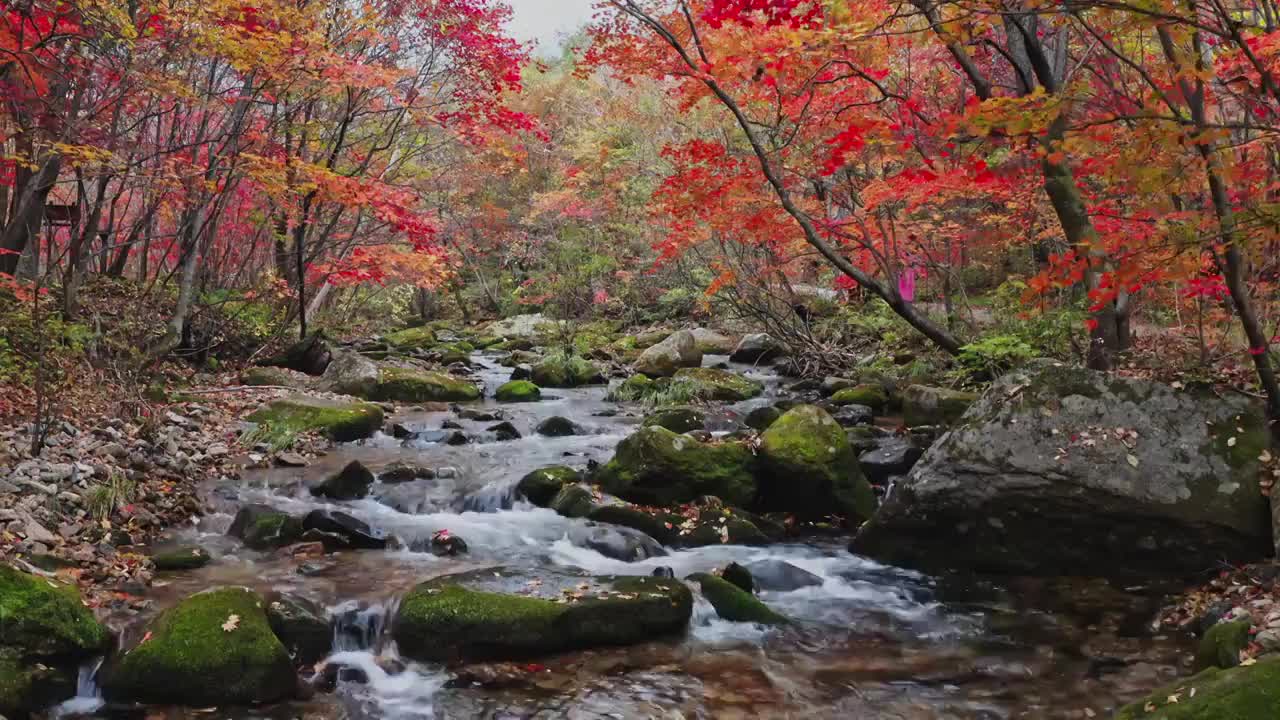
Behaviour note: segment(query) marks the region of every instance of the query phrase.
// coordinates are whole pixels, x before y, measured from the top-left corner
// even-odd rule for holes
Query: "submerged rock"
[[[105,675],[104,689],[107,699],[192,706],[245,705],[276,701],[293,695],[296,680],[288,651],[272,631],[266,615],[264,598],[246,588],[220,588],[193,595],[161,614],[147,626],[146,640],[125,653]]]
[[[626,562],[633,562],[667,555],[666,551],[658,541],[640,531],[625,527],[617,527],[589,524],[585,526],[573,526],[568,533],[568,540],[576,546],[592,549],[609,558]]]
[[[680,368],[698,368],[702,362],[702,351],[699,349],[693,333],[687,330],[681,330],[672,334],[662,341],[644,350],[634,364],[635,371],[650,377],[668,377],[674,375]]]
[[[397,461],[387,466],[378,473],[378,480],[384,483],[393,484],[408,482],[419,479],[434,479],[436,475],[435,469],[415,464]]]
[[[337,500],[354,500],[366,497],[369,493],[370,486],[375,482],[375,475],[359,461],[351,461],[340,471],[331,475],[319,484],[311,488],[311,495]]]
[[[761,435],[760,456],[763,467],[761,494],[763,506],[770,510],[794,512],[804,518],[818,519],[834,514],[842,516],[852,524],[870,517],[875,508],[875,497],[867,480],[863,477],[843,428],[828,414],[817,406],[801,405],[788,411]]]
[[[766,559],[749,563],[745,566],[751,573],[756,586],[759,590],[786,592],[796,590],[804,587],[822,585],[824,580],[819,576],[785,561],[774,559]]]
[[[498,581],[482,573],[438,578],[416,586],[402,600],[393,625],[393,636],[404,656],[422,661],[522,659],[559,652],[605,646],[633,644],[684,631],[692,611],[692,595],[680,581],[652,577],[594,578],[570,578],[558,585],[547,581],[539,590],[562,601],[512,594],[493,584]]]
[[[539,423],[535,429],[536,434],[548,437],[566,437],[584,434],[584,429],[580,426],[567,418],[559,416],[552,416]]]
[[[618,445],[614,457],[599,470],[596,479],[607,492],[622,498],[645,505],[671,505],[688,502],[705,495],[714,495],[733,505],[749,505],[756,496],[756,483],[753,473],[755,459],[750,449],[741,442],[703,443],[658,426],[641,427]]]
[[[770,625],[785,624],[787,620],[745,590],[723,578],[706,573],[699,573],[688,576],[688,580],[699,585],[703,595],[711,604],[722,619],[734,622],[749,622]]]
[[[227,532],[229,536],[239,538],[251,549],[260,550],[279,548],[292,544],[301,538],[303,527],[300,520],[288,514],[264,505],[252,504],[240,508]]]
[[[962,568],[1006,573],[1111,575],[1136,572],[1193,572],[1267,555],[1271,546],[1268,503],[1259,486],[1259,455],[1271,444],[1262,407],[1242,397],[1225,397],[1038,362],[1004,375],[971,407],[960,424],[930,448],[908,477],[898,482],[878,515],[860,531],[851,549],[905,566]]]
[[[327,550],[358,549],[385,549],[389,541],[385,533],[373,529],[366,523],[348,514],[331,510],[316,509],[310,512],[304,517],[301,524],[305,534],[313,534],[313,539],[322,542]]]
[[[372,436],[383,425],[383,409],[376,404],[356,402],[344,402],[303,395],[291,395],[282,399],[271,402],[248,416],[247,421],[269,426],[272,430],[298,433],[312,431],[321,433],[338,442],[348,442]]]
[[[487,428],[486,431],[494,433],[498,441],[503,442],[519,439],[523,436],[516,427],[509,421],[503,421]]]

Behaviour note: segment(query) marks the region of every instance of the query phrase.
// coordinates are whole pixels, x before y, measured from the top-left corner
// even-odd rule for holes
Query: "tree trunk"
[[[0,235],[0,273],[13,275],[17,269],[19,258],[33,238],[38,243],[39,234],[43,221],[47,197],[56,182],[61,166],[61,155],[48,155],[29,179],[17,197],[13,214]]]

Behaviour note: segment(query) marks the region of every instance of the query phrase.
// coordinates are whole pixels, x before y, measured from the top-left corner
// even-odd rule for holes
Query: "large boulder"
[[[142,642],[125,653],[105,675],[104,691],[109,700],[192,706],[248,705],[290,698],[297,686],[290,654],[271,629],[265,610],[265,602],[261,595],[246,588],[229,587],[211,590],[190,596],[149,623]]]
[[[529,379],[538,386],[554,388],[570,388],[603,383],[605,379],[603,374],[598,367],[588,360],[577,355],[560,352],[548,355],[532,366]]]
[[[770,510],[789,511],[807,518],[821,518],[833,514],[840,515],[853,525],[870,517],[876,507],[874,493],[861,471],[844,429],[825,411],[813,405],[800,405],[786,412],[761,435],[760,456],[763,467],[761,478],[762,505]]]
[[[919,385],[911,385],[902,394],[902,406],[904,423],[910,427],[929,425],[951,425],[958,421],[964,414],[972,403],[978,399],[978,394],[970,392]]]
[[[406,402],[430,402],[467,401],[479,399],[481,395],[479,388],[471,382],[441,372],[418,370],[399,367],[384,367],[379,370],[377,383],[367,397],[372,400]]]
[[[784,354],[783,348],[769,335],[762,333],[757,333],[744,336],[730,355],[730,361],[749,364],[768,363]]]
[[[1268,503],[1259,486],[1260,456],[1271,443],[1262,407],[1246,399],[1115,377],[1043,361],[1009,373],[994,383],[954,428],[933,445],[906,479],[897,482],[879,513],[856,537],[852,550],[908,566],[961,568],[1023,574],[1121,575],[1136,572],[1195,572],[1264,556],[1271,545]]]
[[[337,442],[347,442],[370,437],[382,426],[384,417],[382,409],[377,404],[357,402],[346,402],[295,394],[269,403],[248,416],[247,420],[280,432],[318,432]]]
[[[281,353],[260,363],[265,366],[283,367],[313,376],[319,376],[325,371],[331,359],[331,349],[328,342],[323,333],[315,333],[292,345]]]
[[[489,571],[440,578],[418,585],[405,596],[394,620],[392,635],[404,656],[422,661],[519,659],[578,649],[649,642],[655,638],[683,632],[692,613],[692,595],[688,588],[678,580],[651,577],[591,578],[572,576],[539,578],[537,587],[522,582],[517,593],[498,572]]]
[[[557,322],[540,313],[534,314],[518,315],[493,322],[484,329],[484,334],[489,336],[516,339],[534,340],[548,330],[556,328]]]
[[[762,384],[729,371],[710,368],[685,368],[676,372],[673,383],[686,386],[687,399],[696,399],[710,401],[736,402],[756,397],[764,391]]]
[[[738,347],[738,340],[706,328],[699,327],[691,330],[697,348],[702,354],[729,355]]]
[[[338,350],[333,353],[332,359],[321,378],[324,388],[335,393],[364,397],[371,395],[377,384],[379,375],[378,366],[374,361],[356,352],[349,350]]]
[[[661,342],[643,351],[634,364],[635,370],[650,377],[668,377],[674,375],[680,368],[696,368],[702,364],[702,352],[698,347],[693,333],[687,330],[682,330],[672,334]]]
[[[689,502],[706,495],[714,495],[732,505],[750,505],[754,500],[757,488],[753,472],[755,459],[751,449],[741,442],[704,443],[658,426],[642,427],[618,445],[614,457],[599,470],[596,479],[607,492],[630,501],[647,505],[671,505]]]

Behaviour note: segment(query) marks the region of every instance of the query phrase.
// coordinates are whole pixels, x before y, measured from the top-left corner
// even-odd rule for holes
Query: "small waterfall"
[[[513,508],[515,503],[515,485],[509,482],[490,483],[463,498],[461,505],[461,512],[493,513],[502,510],[508,510]]]
[[[104,657],[98,657],[81,665],[78,672],[76,695],[54,707],[51,712],[51,718],[59,718],[89,715],[95,712],[105,704],[101,689],[96,682],[97,674],[104,661]]]
[[[398,607],[398,598],[383,603],[367,604],[354,601],[342,604],[332,611],[334,636],[333,647],[335,652],[361,651],[377,651],[382,642],[384,634],[390,619],[395,613]]]

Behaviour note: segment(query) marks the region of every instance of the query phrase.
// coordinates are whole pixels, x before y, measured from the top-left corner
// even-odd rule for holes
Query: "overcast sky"
[[[511,24],[512,35],[522,41],[532,40],[539,44],[541,52],[548,53],[554,52],[563,36],[576,30],[588,21],[592,14],[592,0],[505,0],[514,9],[514,17]]]

